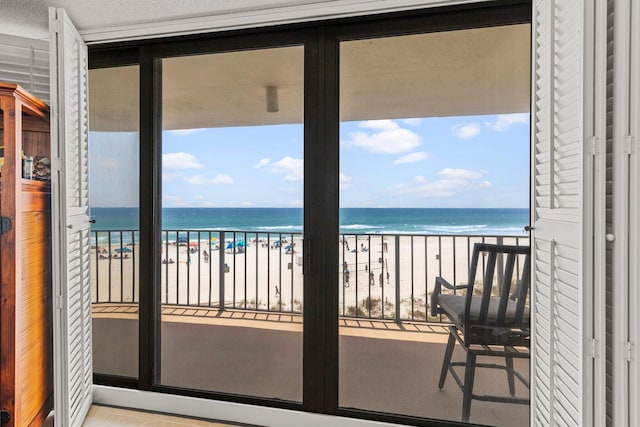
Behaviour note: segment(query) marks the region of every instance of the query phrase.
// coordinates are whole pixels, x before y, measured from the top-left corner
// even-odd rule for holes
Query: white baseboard
[[[204,399],[168,394],[94,385],[93,390],[93,403],[192,417],[224,421],[268,427],[324,427],[328,426],[337,427],[399,427],[398,424],[385,423],[297,411]]]

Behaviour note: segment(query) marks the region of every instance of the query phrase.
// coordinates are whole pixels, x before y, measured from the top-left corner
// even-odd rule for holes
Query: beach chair
[[[452,375],[463,393],[462,422],[469,422],[471,399],[504,403],[529,404],[529,397],[515,397],[515,377],[528,388],[530,383],[523,375],[515,370],[513,363],[515,358],[529,358],[530,340],[530,319],[529,300],[530,278],[530,247],[476,243],[473,250],[467,285],[453,285],[438,276],[431,297],[431,316],[445,315],[451,322],[448,339],[438,386],[442,390],[448,373]],[[480,395],[472,393],[476,367],[506,370],[509,395]],[[451,359],[456,342],[466,351],[465,362],[452,362]],[[501,357],[505,364],[478,363],[477,356]],[[455,366],[464,366],[464,382],[457,374]],[[443,287],[454,292],[443,294]],[[477,272],[481,276],[477,281]],[[461,294],[456,291],[467,291]]]

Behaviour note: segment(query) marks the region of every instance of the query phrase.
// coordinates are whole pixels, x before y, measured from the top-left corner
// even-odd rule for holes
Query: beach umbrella
[[[196,247],[200,244],[197,242],[190,242],[189,245],[191,247]]]
[[[128,247],[122,247],[124,248],[119,248],[115,249],[116,252],[121,253],[129,253],[133,251]]]
[[[234,248],[234,244],[233,242],[229,242],[226,246],[226,249],[232,249]]]
[[[181,236],[178,238],[178,242],[181,243],[187,243],[188,241],[187,237],[185,236]]]
[[[218,238],[216,237],[211,237],[211,242],[217,242],[218,240]]]
[[[291,244],[289,244],[283,249],[287,250],[291,250],[293,249],[293,245]]]
[[[245,244],[244,240],[241,240],[237,242],[236,245],[236,246],[240,247],[244,247],[245,245]]]

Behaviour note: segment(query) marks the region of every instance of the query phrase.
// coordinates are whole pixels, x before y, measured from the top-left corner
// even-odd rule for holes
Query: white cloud
[[[397,185],[391,192],[395,195],[411,195],[421,198],[428,198],[451,197],[464,192],[477,189],[491,187],[490,181],[482,181],[478,180],[487,172],[481,171],[472,171],[461,169],[446,168],[438,173],[443,178],[433,181],[429,180],[423,176],[415,176],[412,182]]]
[[[283,187],[278,187],[277,190],[281,192],[292,194],[300,192],[302,189],[302,187],[300,186],[281,186]]]
[[[162,181],[165,182],[171,182],[176,180],[182,176],[182,174],[181,173],[171,172],[163,172],[162,177]]]
[[[352,184],[352,177],[344,174],[345,173],[340,172],[339,177],[339,182],[340,190],[346,190],[350,188]]]
[[[252,167],[257,168],[261,168],[267,165],[271,162],[271,159],[269,158],[263,158]]]
[[[284,174],[283,180],[292,182],[299,181],[303,181],[303,166],[304,164],[303,159],[298,159],[287,156],[278,161],[271,163],[273,173]]]
[[[194,185],[214,185],[231,184],[234,182],[233,178],[228,175],[223,174],[219,174],[212,178],[208,178],[203,175],[196,175],[189,177],[185,177],[184,180],[188,183]]]
[[[451,127],[452,133],[455,137],[462,139],[469,139],[475,137],[479,135],[481,131],[481,125],[477,123],[468,123],[464,122],[458,124]]]
[[[367,129],[371,129],[381,131],[398,129],[399,125],[395,122],[391,120],[386,119],[384,120],[371,120],[363,121],[358,124],[358,127]]]
[[[506,131],[510,129],[512,125],[520,123],[525,124],[529,124],[529,113],[519,113],[517,114],[505,114],[497,115],[495,123],[487,122],[485,124],[486,126],[496,131]]]
[[[405,119],[401,119],[400,121],[405,124],[412,126],[420,126],[422,119],[418,118],[409,118]]]
[[[487,172],[483,171],[475,171],[463,169],[453,168],[443,168],[438,174],[443,177],[450,179],[479,179]]]
[[[163,205],[168,206],[187,206],[187,204],[182,197],[178,196],[167,195],[163,196]]]
[[[426,159],[428,156],[426,152],[414,152],[401,157],[397,159],[392,163],[395,164],[401,164],[412,163],[420,161]]]
[[[194,134],[199,132],[203,130],[202,128],[198,128],[194,129],[185,129],[173,130],[169,131],[171,134],[176,135],[181,135],[181,136]]]
[[[194,198],[194,205],[204,207],[211,207],[215,205],[203,195],[199,195]]]
[[[182,152],[177,152],[175,153],[167,153],[162,155],[163,168],[168,169],[196,169],[204,167],[193,154]]]
[[[301,200],[295,200],[288,202],[288,204],[291,207],[302,207],[303,205],[303,201]]]
[[[234,181],[232,177],[228,175],[222,174],[218,174],[212,179],[212,183],[215,184],[232,184]]]
[[[357,147],[364,148],[373,153],[392,154],[402,153],[413,150],[421,144],[421,137],[417,134],[407,129],[401,128],[396,122],[389,120],[361,121],[358,127],[372,130],[373,132],[358,131],[350,134],[350,139],[344,143]]]

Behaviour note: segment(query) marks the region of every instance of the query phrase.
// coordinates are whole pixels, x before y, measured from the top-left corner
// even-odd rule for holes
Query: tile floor
[[[96,405],[92,405],[88,415],[82,427],[135,427],[139,426],[168,427],[237,427],[239,424],[228,424],[217,422],[213,422],[152,413],[136,411]]]

